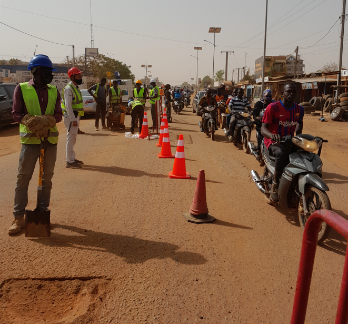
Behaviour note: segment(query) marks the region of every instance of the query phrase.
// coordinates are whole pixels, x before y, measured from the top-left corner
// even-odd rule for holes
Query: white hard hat
[[[156,79],[152,79],[151,78],[150,83],[156,83],[158,81]]]

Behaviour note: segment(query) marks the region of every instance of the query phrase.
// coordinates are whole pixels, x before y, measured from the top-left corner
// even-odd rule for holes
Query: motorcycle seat
[[[268,159],[274,162],[275,162],[275,157],[271,155],[269,151],[266,146],[263,146],[263,150],[265,157],[266,155]]]

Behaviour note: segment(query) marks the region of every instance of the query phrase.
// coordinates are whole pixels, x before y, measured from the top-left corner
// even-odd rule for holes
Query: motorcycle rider
[[[228,133],[229,141],[231,142],[233,141],[233,137],[235,126],[237,121],[233,113],[236,112],[245,112],[246,108],[250,113],[251,109],[248,99],[244,97],[244,89],[239,87],[237,97],[232,97],[229,103],[229,109],[232,113],[231,119],[229,123],[229,128]]]
[[[180,107],[183,103],[182,102],[182,98],[183,94],[181,92],[180,88],[177,88],[174,94],[174,97],[175,101],[179,101],[179,102]]]
[[[232,96],[229,96],[229,97],[226,102],[226,107],[227,105],[226,112],[227,113],[226,120],[226,127],[224,131],[225,131],[225,135],[228,136],[228,132],[230,120],[232,116],[232,112],[229,109],[229,104],[232,98],[236,97],[238,92],[238,88],[234,88],[232,92]]]
[[[165,89],[165,102],[167,110],[167,116],[168,122],[171,122],[171,103],[174,101],[171,99],[171,95],[170,88],[171,88],[170,84],[166,84]]]
[[[265,89],[263,93],[263,99],[262,99],[255,104],[252,115],[255,122],[257,134],[257,147],[256,145],[255,149],[257,152],[256,160],[260,161],[261,148],[261,144],[263,139],[261,132],[262,118],[260,114],[270,103],[275,102],[272,98],[272,90],[270,89]]]
[[[292,82],[285,82],[283,89],[283,101],[279,101],[268,105],[262,120],[261,132],[264,137],[264,143],[271,155],[275,157],[275,169],[270,198],[274,202],[279,202],[278,192],[279,182],[283,169],[287,164],[290,153],[285,145],[280,143],[282,137],[289,135],[293,136],[296,131],[296,135],[302,134],[304,110],[301,106],[295,103],[296,92],[296,85]]]
[[[189,106],[190,104],[191,93],[190,90],[187,88],[185,88],[183,94],[184,100],[186,97],[186,99],[188,103]]]
[[[217,106],[217,103],[215,99],[212,95],[211,89],[209,87],[206,92],[206,95],[201,98],[199,102],[199,105],[201,108],[202,109],[208,106]],[[203,126],[204,124],[205,118],[204,120],[204,115],[202,112],[201,130],[202,133],[204,130]],[[217,128],[216,124],[215,122],[216,130]]]

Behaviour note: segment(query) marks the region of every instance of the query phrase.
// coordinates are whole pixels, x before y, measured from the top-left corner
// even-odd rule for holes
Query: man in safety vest
[[[150,82],[150,89],[149,96],[151,107],[151,112],[153,124],[153,127],[156,127],[157,122],[156,117],[156,101],[159,101],[160,99],[160,93],[159,88],[160,87],[156,86],[156,79],[151,79]],[[158,112],[157,113],[158,115]]]
[[[138,117],[139,123],[139,134],[141,133],[142,129],[143,120],[144,112],[144,107],[141,101],[136,99],[134,100],[130,99],[128,103],[128,106],[132,109],[131,116],[132,117],[131,124],[131,133],[134,134],[134,132],[136,117]]]
[[[109,107],[111,108],[116,105],[116,106],[120,106],[121,105],[122,91],[118,86],[118,82],[117,80],[113,80],[113,87],[110,87],[109,92]]]
[[[95,126],[95,130],[98,131],[99,129],[99,119],[101,115],[101,117],[102,129],[108,129],[105,125],[106,105],[106,100],[107,92],[105,86],[106,82],[106,78],[102,78],[100,83],[94,85],[88,89],[89,94],[93,97],[94,97],[97,105],[96,105]],[[94,93],[91,92],[94,91]]]
[[[64,117],[63,118],[64,124],[67,130],[66,158],[66,168],[81,168],[82,161],[76,159],[76,155],[74,149],[78,132],[80,117],[84,115],[83,104],[83,100],[82,95],[78,86],[82,84],[82,71],[75,67],[73,67],[68,70],[68,75],[71,81],[67,85],[64,89],[64,94],[63,99],[61,105]]]
[[[145,88],[143,88],[141,87],[142,83],[141,80],[137,80],[136,83],[136,88],[133,89],[133,94],[134,100],[136,100],[140,101],[143,105],[145,108],[146,98]]]
[[[20,124],[19,128],[20,132],[20,139],[22,146],[19,159],[19,163],[14,203],[14,220],[8,232],[10,234],[19,233],[25,224],[24,216],[28,200],[28,187],[34,171],[36,163],[40,156],[40,149],[41,143],[46,137],[48,141],[45,151],[42,186],[42,198],[39,208],[46,211],[49,205],[52,185],[52,180],[57,152],[58,132],[56,124],[62,120],[62,112],[60,104],[60,95],[56,87],[51,85],[53,77],[52,71],[56,71],[53,67],[51,60],[45,55],[39,54],[31,58],[28,67],[34,77],[28,82],[18,84],[14,91],[12,113],[13,119]]]

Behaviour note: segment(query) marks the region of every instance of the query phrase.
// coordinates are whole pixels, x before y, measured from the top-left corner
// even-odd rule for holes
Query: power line
[[[58,45],[67,46],[73,46],[71,45],[63,44],[55,42],[41,38],[30,34],[23,31],[17,29],[2,22],[0,22],[0,24],[4,25],[12,29],[24,34],[40,40],[44,41]]]
[[[330,32],[331,30],[336,24],[340,19],[339,17],[335,22],[330,28],[328,32],[320,39],[315,43],[312,45],[306,48],[314,47],[312,46],[314,46],[327,36]]]

